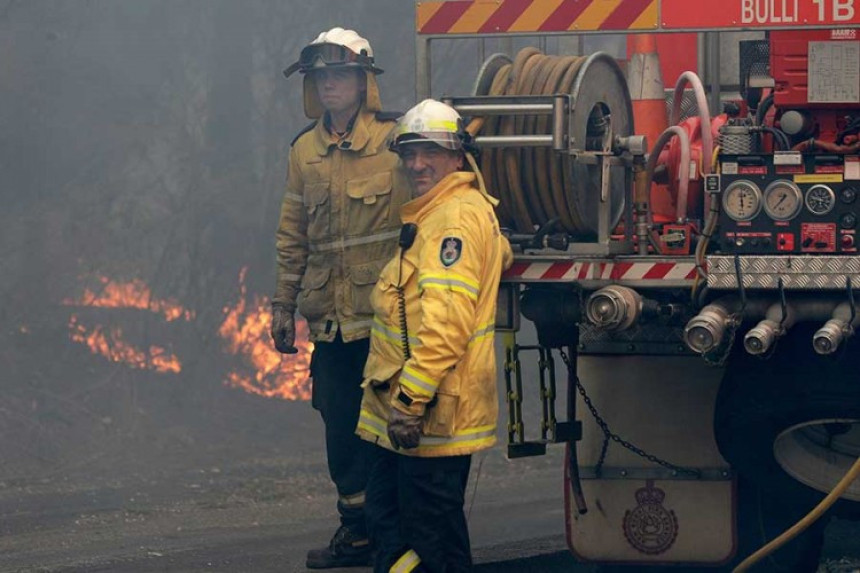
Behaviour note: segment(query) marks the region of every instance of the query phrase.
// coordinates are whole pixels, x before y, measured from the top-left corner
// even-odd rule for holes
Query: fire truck
[[[545,454],[548,443],[565,446],[565,510],[568,547],[579,560],[611,566],[685,565],[743,570],[756,560],[756,570],[815,571],[826,517],[860,518],[860,418],[860,352],[852,335],[860,319],[860,255],[857,235],[860,216],[860,5],[854,0],[469,0],[418,1],[416,8],[417,99],[433,96],[434,48],[458,39],[478,46],[480,68],[471,90],[441,98],[460,111],[481,150],[480,167],[489,190],[501,200],[497,213],[515,250],[515,264],[503,275],[496,326],[503,340],[509,458]],[[628,53],[586,52],[582,46],[597,36],[604,45],[626,41]],[[538,344],[517,342],[523,318],[533,324]],[[770,541],[779,548],[762,559],[742,560]],[[522,414],[530,400],[539,406],[539,421]],[[564,405],[555,404],[562,385],[567,390]],[[678,78],[665,81],[660,67]]]

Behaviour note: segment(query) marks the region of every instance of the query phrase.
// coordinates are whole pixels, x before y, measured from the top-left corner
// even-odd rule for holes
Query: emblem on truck
[[[639,552],[649,555],[657,555],[667,551],[673,544],[678,534],[678,522],[674,510],[667,510],[662,504],[666,496],[665,491],[653,486],[653,480],[647,480],[645,487],[638,489],[635,494],[638,505],[632,510],[626,511],[623,520],[623,526],[624,534],[629,543]]]

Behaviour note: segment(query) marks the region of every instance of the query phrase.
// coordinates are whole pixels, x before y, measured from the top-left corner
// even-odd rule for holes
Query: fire
[[[150,288],[140,279],[136,279],[126,282],[113,281],[101,275],[98,279],[102,286],[98,293],[86,288],[81,298],[77,300],[65,299],[62,304],[73,306],[86,306],[104,308],[128,308],[146,310],[163,315],[166,321],[170,322],[179,319],[189,321],[194,318],[194,312],[184,308],[176,301],[172,299],[153,299]]]
[[[93,354],[100,355],[113,362],[123,363],[132,368],[152,370],[163,373],[177,373],[181,371],[181,362],[176,356],[161,346],[151,345],[148,350],[139,349],[124,340],[122,329],[118,327],[109,328],[99,326],[89,329],[80,323],[77,315],[72,315],[69,323],[70,337],[72,341],[86,345]],[[167,322],[182,319],[189,321],[194,318],[194,312],[184,308],[174,299],[154,299],[150,289],[142,280],[136,279],[125,282],[115,281],[103,276],[98,276],[101,288],[96,292],[86,287],[80,299],[64,299],[63,304],[69,306],[145,310],[162,315]]]
[[[146,351],[141,350],[123,341],[122,336],[122,331],[119,327],[108,329],[98,326],[90,330],[78,322],[77,315],[72,315],[69,323],[70,337],[73,341],[87,345],[94,354],[100,355],[113,362],[120,362],[137,369],[147,369],[163,373],[171,372],[176,373],[181,372],[181,364],[178,358],[173,354],[161,347],[153,345]]]
[[[300,352],[294,355],[282,355],[274,349],[269,332],[272,317],[269,298],[255,295],[249,304],[247,300],[247,290],[245,284],[246,267],[241,270],[239,276],[240,296],[235,306],[224,308],[224,319],[218,331],[229,352],[243,357],[252,373],[241,373],[234,370],[227,375],[226,384],[260,396],[290,400],[309,400],[311,395],[309,376],[310,356],[314,345],[306,340],[308,331],[306,322],[300,318],[296,323],[297,333],[296,346]]]
[[[308,331],[306,321],[297,319],[297,355],[283,356],[274,349],[269,333],[271,315],[269,298],[257,295],[249,302],[245,281],[247,268],[243,268],[239,275],[240,297],[233,307],[224,307],[224,319],[218,330],[228,352],[241,358],[245,368],[231,370],[223,381],[226,385],[265,397],[292,400],[310,400],[309,364],[313,345],[307,341]],[[122,328],[99,326],[88,328],[81,323],[77,314],[72,314],[68,325],[71,340],[87,346],[93,354],[100,355],[113,362],[123,363],[132,368],[152,370],[163,373],[179,373],[183,367],[179,358],[164,347],[152,345],[146,351],[124,341]],[[86,288],[80,298],[63,300],[63,304],[69,306],[144,310],[161,315],[167,323],[178,320],[191,321],[195,319],[195,312],[187,309],[174,299],[155,299],[146,283],[139,279],[122,282],[99,275],[100,288],[96,291]]]

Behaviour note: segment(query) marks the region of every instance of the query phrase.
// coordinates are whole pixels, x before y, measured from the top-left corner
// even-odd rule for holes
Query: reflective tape
[[[304,203],[304,200],[302,195],[294,193],[288,192],[284,193],[284,198],[294,202],[300,203]]]
[[[393,564],[389,570],[389,573],[408,573],[414,570],[421,563],[421,559],[414,550],[410,549],[405,553]]]
[[[495,325],[496,324],[492,323],[484,327],[473,333],[469,340],[469,343],[474,342],[480,339],[488,336],[492,336],[495,332]]]
[[[340,323],[339,328],[344,332],[368,329],[372,328],[373,320],[363,320],[361,321],[353,321],[345,323]]]
[[[372,326],[372,336],[376,336],[398,344],[402,344],[402,331],[399,329],[385,325],[380,319],[375,317]],[[409,336],[408,341],[411,346],[420,346],[420,341],[417,337]]]
[[[284,280],[290,281],[294,281],[298,282],[302,280],[302,275],[295,274],[291,274],[287,273],[288,274],[282,274],[281,277]]]
[[[351,495],[347,496],[340,496],[339,500],[341,504],[346,507],[362,507],[365,503],[365,492],[363,491],[356,494]]]
[[[404,367],[399,381],[402,386],[405,386],[415,392],[432,398],[438,387],[437,382],[421,374],[409,367]]]
[[[478,281],[463,275],[451,272],[446,272],[444,273],[421,273],[419,279],[419,283],[425,279],[438,279],[454,281],[461,283],[474,289],[477,291],[480,287],[480,283]]]
[[[393,239],[398,238],[400,233],[399,229],[397,230],[360,237],[345,239],[341,238],[334,241],[323,243],[309,243],[309,250],[312,252],[322,252],[334,250],[341,250],[349,247],[387,241]]]
[[[420,446],[425,447],[440,447],[454,445],[462,446],[479,444],[483,442],[491,442],[495,437],[496,429],[496,425],[491,425],[465,430],[458,432],[453,437],[435,437],[421,436]]]
[[[431,275],[422,275],[418,280],[418,289],[438,288],[462,293],[474,300],[478,300],[478,294],[481,290],[476,282],[470,280],[463,276],[450,274],[446,275]]]
[[[373,434],[381,436],[387,436],[387,422],[371,413],[367,410],[362,408],[360,411],[360,416],[358,426]]]

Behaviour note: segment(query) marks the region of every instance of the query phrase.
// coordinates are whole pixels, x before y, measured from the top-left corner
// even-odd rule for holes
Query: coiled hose
[[[481,157],[481,169],[489,192],[501,201],[497,211],[501,224],[522,233],[533,233],[537,227],[556,217],[566,233],[577,235],[586,235],[592,232],[576,204],[575,194],[589,192],[585,183],[575,176],[568,157],[546,148],[536,147],[509,148],[484,148]],[[552,56],[544,54],[534,47],[526,47],[518,53],[513,62],[496,68],[488,92],[476,95],[505,96],[571,94],[575,89],[578,76],[588,58],[573,56]],[[544,115],[513,115],[474,118],[466,129],[473,135],[494,135],[549,134],[551,130],[551,119]],[[589,117],[589,130],[595,126],[583,142],[578,142],[580,148],[590,151],[602,151],[604,143],[601,136],[609,124],[608,112],[603,118],[599,110],[584,110],[595,117]]]

